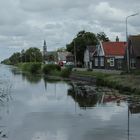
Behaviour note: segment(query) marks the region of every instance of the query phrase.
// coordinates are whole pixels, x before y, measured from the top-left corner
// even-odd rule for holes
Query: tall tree
[[[99,32],[101,33],[97,33],[97,37],[99,41],[104,42],[108,42],[109,40],[109,39],[105,33],[103,32]]]
[[[75,36],[77,37],[73,39],[72,42],[66,45],[67,51],[72,52],[72,54],[74,54],[74,50],[76,50],[76,56],[77,62],[79,62],[83,64],[84,55],[84,51],[85,51],[87,45],[97,45],[98,41],[95,34],[90,32],[81,31]]]
[[[41,54],[40,49],[33,47],[30,48],[25,51],[26,62],[42,62],[42,52]]]

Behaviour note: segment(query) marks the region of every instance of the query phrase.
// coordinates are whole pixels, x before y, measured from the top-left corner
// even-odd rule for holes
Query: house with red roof
[[[100,42],[100,43],[96,48],[96,52],[94,52],[93,57],[93,68],[110,69],[118,69],[118,70],[123,68],[124,64],[127,61],[124,61],[125,59],[126,46],[126,42],[119,42],[119,40],[116,40],[116,42]]]

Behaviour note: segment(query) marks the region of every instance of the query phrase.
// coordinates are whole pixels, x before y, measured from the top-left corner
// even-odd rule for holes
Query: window
[[[114,67],[114,58],[110,58],[110,66],[113,67]]]
[[[102,56],[100,59],[100,66],[104,66],[104,58]]]
[[[131,58],[130,62],[131,66],[131,68],[136,68],[136,62],[135,58]]]
[[[95,66],[98,66],[98,58],[95,58]]]

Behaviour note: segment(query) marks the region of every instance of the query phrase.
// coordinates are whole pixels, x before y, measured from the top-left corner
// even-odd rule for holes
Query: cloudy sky
[[[59,47],[63,47],[72,40],[72,38],[76,35],[79,30],[84,30],[96,33],[104,31],[111,40],[113,41],[118,34],[120,40],[125,40],[125,20],[126,16],[130,15],[136,12],[140,12],[140,0],[0,0],[0,60],[8,57],[14,52],[31,47],[37,47],[42,49],[43,42],[44,38],[47,42],[48,50],[55,50]],[[128,26],[129,34],[140,34],[140,15],[129,18]]]

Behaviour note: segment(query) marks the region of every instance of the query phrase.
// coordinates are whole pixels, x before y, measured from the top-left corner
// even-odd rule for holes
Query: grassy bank
[[[36,63],[32,62],[34,63],[19,63],[17,66],[18,68],[25,72],[28,72],[32,74],[39,74],[51,76],[62,77],[66,78],[69,77],[70,73],[71,75],[71,69],[67,68],[61,69],[62,68],[58,65],[54,64],[46,64]]]
[[[106,86],[112,88],[117,89],[121,92],[128,94],[135,94],[140,95],[140,75],[137,74],[137,75],[133,73],[131,74],[109,74],[100,72],[88,71],[74,71],[73,74],[77,74],[82,76],[82,75],[86,76],[87,74],[87,76],[96,77],[97,81],[97,85],[100,86]]]

